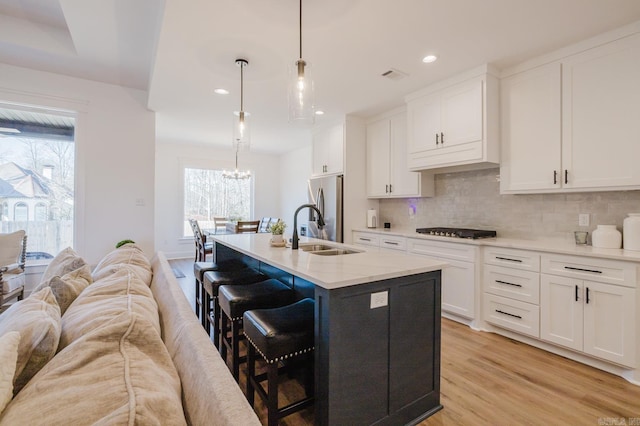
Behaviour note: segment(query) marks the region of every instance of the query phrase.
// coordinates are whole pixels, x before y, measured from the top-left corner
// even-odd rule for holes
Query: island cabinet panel
[[[317,398],[315,414],[316,424],[399,425],[416,422],[442,408],[439,398],[440,362],[440,271],[436,271],[331,290],[316,287],[316,382]]]

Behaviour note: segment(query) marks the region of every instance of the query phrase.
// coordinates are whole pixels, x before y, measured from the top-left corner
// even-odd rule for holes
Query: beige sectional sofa
[[[92,271],[76,253],[69,249],[56,256],[43,275],[43,281],[28,298],[15,304],[0,316],[0,425],[30,424],[35,425],[129,424],[196,425],[260,425],[257,417],[191,309],[164,255],[159,253],[150,261],[135,244],[127,244],[107,254]]]

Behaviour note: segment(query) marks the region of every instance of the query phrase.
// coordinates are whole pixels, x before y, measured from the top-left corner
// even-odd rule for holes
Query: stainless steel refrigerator
[[[343,175],[338,175],[318,178],[313,178],[308,181],[308,191],[309,203],[315,204],[322,213],[326,225],[321,231],[317,225],[317,213],[309,208],[309,219],[307,225],[307,235],[312,237],[339,242],[343,242]]]

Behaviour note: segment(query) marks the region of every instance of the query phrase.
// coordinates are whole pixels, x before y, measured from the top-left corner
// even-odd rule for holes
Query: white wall
[[[284,236],[291,236],[293,232],[294,212],[299,206],[308,202],[307,193],[307,181],[312,173],[312,149],[310,143],[306,145],[288,153],[281,155],[280,160],[280,192],[281,196],[280,211],[279,217],[286,222],[288,226]],[[306,217],[302,212],[298,227],[300,227],[300,221],[304,222]]]
[[[156,206],[155,219],[156,251],[162,251],[170,258],[193,257],[193,237],[183,237],[183,167],[197,167],[231,169],[235,168],[235,153],[230,146],[228,150],[217,147],[210,147],[200,144],[186,144],[167,141],[156,143]],[[239,161],[239,169],[250,169],[254,177],[254,195],[253,218],[258,219],[265,217],[278,217],[281,212],[280,170],[281,164],[278,155],[250,152],[240,152]]]
[[[131,239],[139,243],[148,255],[153,255],[154,243],[154,168],[155,114],[146,108],[146,92],[44,72],[0,64],[0,101],[25,105],[33,105],[78,112],[76,124],[76,182],[75,195],[76,207],[75,248],[90,264],[94,264],[120,240]],[[143,200],[144,206],[136,206],[136,200]]]

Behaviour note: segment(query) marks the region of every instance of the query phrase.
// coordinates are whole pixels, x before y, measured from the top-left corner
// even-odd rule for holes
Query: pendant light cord
[[[299,3],[299,58],[302,59],[302,0],[300,0]]]
[[[242,113],[243,109],[243,75],[244,63],[242,63],[240,64],[241,74],[241,101],[240,110]]]

